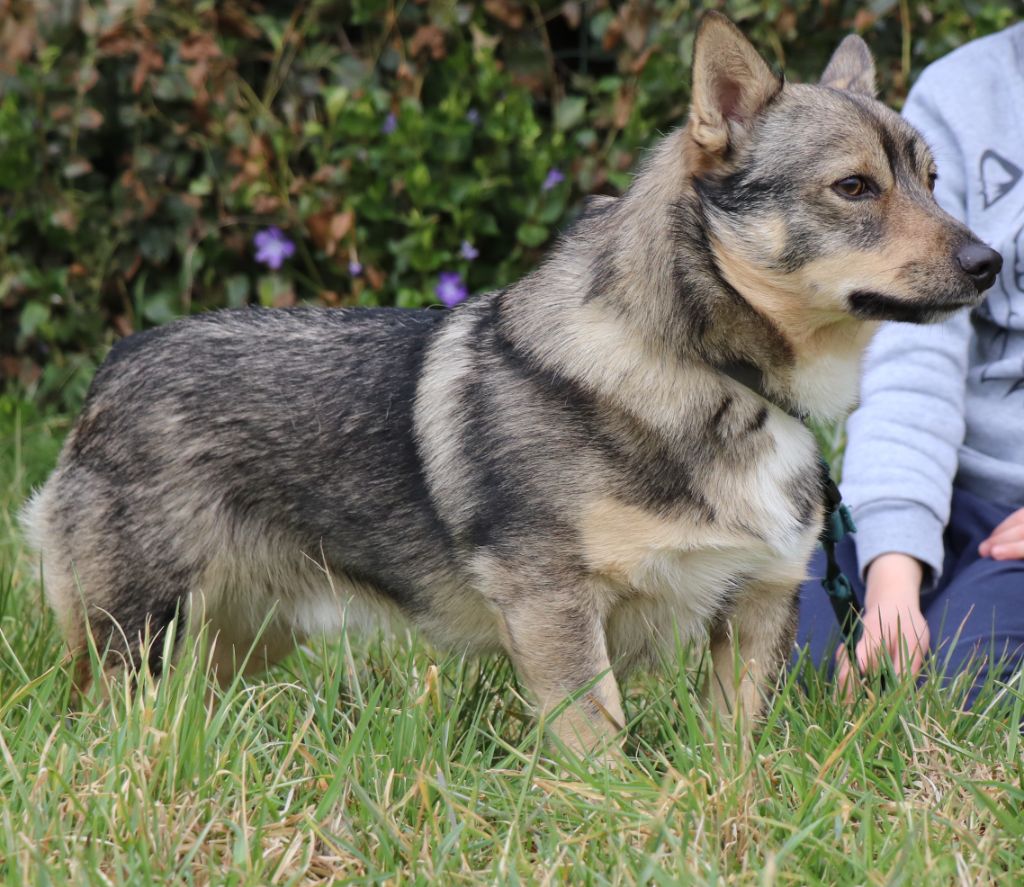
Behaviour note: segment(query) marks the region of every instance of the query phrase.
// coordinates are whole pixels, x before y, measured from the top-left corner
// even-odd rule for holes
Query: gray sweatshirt
[[[949,520],[953,484],[989,500],[1011,506],[1024,506],[1024,27],[1022,23],[958,49],[925,70],[909,96],[903,115],[925,135],[939,167],[935,195],[940,204],[1003,255],[1003,270],[981,306],[934,327],[895,323],[884,325],[868,350],[861,387],[861,405],[849,419],[842,488],[857,522],[856,544],[861,571],[882,552],[909,553],[932,568],[927,585],[940,577],[943,561],[943,531]]]

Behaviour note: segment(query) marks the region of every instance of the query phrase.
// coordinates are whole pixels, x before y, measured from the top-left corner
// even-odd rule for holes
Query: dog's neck
[[[856,400],[860,359],[874,329],[845,315],[814,326],[781,305],[781,294],[756,291],[756,282],[737,272],[737,262],[722,268],[716,256],[711,229],[694,188],[672,197],[657,177],[641,174],[623,198],[593,198],[578,223],[540,268],[508,290],[505,298],[519,306],[510,321],[512,338],[538,361],[574,378],[603,381],[604,392],[613,392],[629,374],[642,375],[656,367],[680,369],[745,364],[755,367],[767,395],[793,412],[830,420],[845,414]],[[649,165],[664,172],[666,152],[673,150],[671,137],[658,146]],[[680,158],[679,181],[686,180]]]
[[[696,360],[716,367],[743,365],[754,368],[769,399],[790,411],[832,421],[843,416],[853,407],[858,395],[861,358],[878,325],[864,322],[843,311],[825,312],[809,309],[807,294],[786,289],[788,281],[754,268],[739,256],[730,254],[718,238],[697,189],[690,187],[667,206],[667,222],[664,195],[658,203],[658,185],[641,175],[633,189],[620,201],[618,230],[663,231],[662,235],[635,239],[643,255],[641,264],[653,272],[670,267],[670,283],[653,287],[661,296],[656,322],[647,324],[651,343],[662,353],[676,354],[682,360]],[[648,306],[649,299],[619,299],[627,315],[631,306]]]

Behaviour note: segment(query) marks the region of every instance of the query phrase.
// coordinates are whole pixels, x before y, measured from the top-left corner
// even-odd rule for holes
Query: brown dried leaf
[[[123,272],[123,276],[126,281],[131,281],[142,267],[142,255],[136,252],[131,265]]]
[[[93,166],[89,160],[84,158],[76,158],[68,162],[63,169],[63,173],[66,178],[71,179],[77,178],[87,174],[93,170]]]
[[[280,198],[272,194],[261,193],[256,195],[252,201],[252,209],[254,213],[262,215],[268,215],[277,213],[281,207],[281,202]]]
[[[415,83],[416,79],[416,73],[414,67],[404,60],[399,63],[396,73],[396,78],[404,83],[411,84]]]
[[[138,53],[140,41],[136,35],[130,31],[124,22],[120,22],[99,35],[97,45],[101,57],[119,57]]]
[[[150,73],[164,70],[164,58],[152,47],[144,44],[138,55],[138,59],[132,77],[131,87],[134,94],[140,93]]]
[[[55,226],[70,232],[76,231],[78,227],[78,218],[70,208],[65,207],[53,211],[50,216],[50,222]]]
[[[323,184],[329,182],[335,174],[339,172],[339,167],[335,165],[327,164],[318,168],[312,175],[311,181],[318,184]]]
[[[371,287],[376,290],[382,289],[386,281],[386,274],[373,266],[368,266],[363,270]]]
[[[19,362],[17,358],[12,355],[2,355],[0,358],[0,378],[5,379],[13,379],[18,376],[19,368]]]
[[[216,28],[218,32],[247,38],[253,40],[259,39],[262,35],[262,31],[248,19],[248,12],[243,5],[231,0],[215,4],[215,14],[217,18]]]
[[[183,61],[190,62],[205,61],[222,57],[222,52],[211,33],[202,33],[186,39],[180,46],[179,53]]]
[[[634,52],[640,52],[646,44],[651,12],[650,4],[642,0],[631,0],[620,10],[619,17],[622,22],[622,32],[627,46]]]
[[[409,54],[415,57],[425,50],[429,50],[431,58],[435,60],[443,59],[446,55],[445,34],[437,25],[427,24],[419,27],[409,41]]]
[[[98,129],[102,126],[104,118],[102,114],[95,108],[87,107],[81,110],[78,116],[78,124],[79,128],[87,130],[93,130]]]
[[[627,85],[624,85],[617,94],[614,101],[613,110],[613,123],[616,128],[621,130],[625,128],[630,118],[635,101],[635,91]]]
[[[609,23],[602,39],[602,48],[606,51],[611,51],[618,45],[621,40],[623,27],[621,19],[617,17]]]
[[[655,50],[655,46],[649,46],[634,60],[630,66],[630,72],[635,75],[639,75],[643,71]]]
[[[135,331],[130,318],[124,314],[119,314],[114,316],[113,321],[113,325],[118,334],[124,337],[130,335]]]
[[[346,210],[342,212],[334,212],[331,208],[309,215],[306,220],[306,226],[315,245],[330,257],[336,254],[339,243],[353,228],[355,217],[353,210]]]
[[[330,237],[330,222],[331,210],[324,210],[319,212],[311,214],[306,218],[306,227],[309,233],[311,239],[316,247],[326,252]]]
[[[511,0],[485,0],[484,7],[487,13],[509,27],[517,30],[522,28],[525,21],[525,12],[521,3]]]
[[[355,220],[355,213],[350,209],[333,215],[330,221],[330,232],[332,239],[336,242],[342,240],[349,232],[353,227]]]
[[[865,7],[858,10],[854,16],[853,25],[853,30],[859,33],[865,31],[874,25],[877,17],[869,8]]]
[[[27,60],[32,54],[38,39],[34,4],[26,3],[20,11],[20,15],[5,9],[0,17],[0,71],[10,74],[15,73],[20,62]]]

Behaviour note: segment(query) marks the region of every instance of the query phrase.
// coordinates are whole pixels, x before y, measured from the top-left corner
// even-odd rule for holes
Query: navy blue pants
[[[930,662],[949,678],[966,668],[981,669],[966,702],[972,702],[992,664],[999,669],[998,679],[1007,680],[1024,658],[1024,560],[996,561],[978,556],[978,546],[1015,508],[993,503],[956,488],[953,494],[950,521],[944,536],[945,554],[943,573],[936,588],[922,596],[922,610],[930,629]],[[799,647],[806,647],[815,666],[828,663],[830,673],[840,638],[837,620],[820,580],[825,571],[825,556],[819,549],[812,562],[808,580],[801,587],[798,636]],[[846,537],[837,548],[838,561],[853,585],[858,601],[864,601],[864,586],[860,579],[853,537]]]

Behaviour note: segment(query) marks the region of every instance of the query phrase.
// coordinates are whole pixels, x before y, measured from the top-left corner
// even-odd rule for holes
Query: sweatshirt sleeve
[[[883,553],[896,552],[912,555],[926,565],[925,590],[933,586],[941,574],[944,557],[943,534],[950,515],[953,480],[957,471],[958,452],[965,435],[964,406],[970,322],[966,310],[937,325],[885,324],[868,349],[861,386],[861,405],[849,419],[847,449],[843,469],[843,489],[857,524],[855,539],[861,576],[871,561]],[[942,112],[942,80],[935,84],[926,70],[909,97],[903,114],[924,136],[934,153],[938,168],[935,199],[957,219],[965,220],[965,168],[959,145]]]

